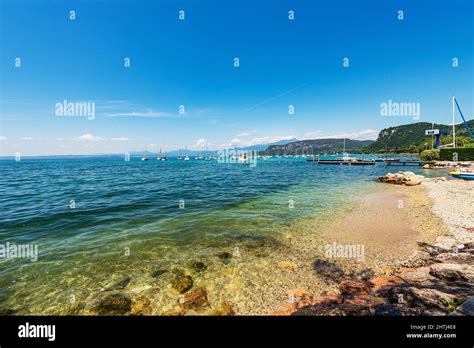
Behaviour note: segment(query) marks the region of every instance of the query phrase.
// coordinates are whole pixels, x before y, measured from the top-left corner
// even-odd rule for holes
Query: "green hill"
[[[431,148],[432,137],[425,135],[425,130],[432,129],[432,124],[427,122],[421,122],[388,128],[381,130],[376,141],[364,148],[363,151],[372,153],[389,151],[398,153],[403,152],[408,152],[415,153],[425,149],[425,147]],[[457,146],[474,146],[474,142],[469,136],[464,124],[459,124],[455,126],[456,134],[456,140]],[[434,129],[447,130],[449,136],[441,136],[441,144],[452,143],[452,126],[443,124],[434,124]],[[472,130],[474,128],[474,119],[467,122]]]

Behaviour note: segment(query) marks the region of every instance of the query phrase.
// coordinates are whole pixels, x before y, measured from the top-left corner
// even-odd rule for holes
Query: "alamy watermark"
[[[256,167],[257,163],[258,154],[257,150],[246,150],[228,149],[218,150],[218,155],[217,162],[223,164],[221,163],[242,164],[248,164],[252,167]]]
[[[70,102],[66,99],[63,101],[55,104],[55,115],[61,117],[69,116],[76,117],[87,117],[88,120],[94,120],[96,113],[95,114],[96,107],[94,102]]]
[[[325,257],[333,259],[334,258],[353,258],[362,263],[365,259],[365,250],[364,245],[357,244],[355,245],[338,245],[335,241],[331,244],[327,244],[325,247]]]
[[[420,103],[416,102],[395,102],[390,99],[386,102],[382,102],[380,105],[380,115],[385,117],[390,116],[404,116],[413,117],[413,120],[417,120],[420,118],[421,110]]]
[[[4,244],[0,244],[0,259],[29,258],[32,262],[36,262],[38,258],[38,244],[18,244],[7,242]]]

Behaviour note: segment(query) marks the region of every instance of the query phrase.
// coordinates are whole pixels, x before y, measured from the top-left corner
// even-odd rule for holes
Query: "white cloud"
[[[194,146],[195,147],[199,148],[203,148],[209,143],[205,140],[207,139],[202,138],[198,140]]]
[[[20,140],[33,140],[36,138],[32,137],[20,137]]]
[[[77,140],[86,141],[97,141],[104,140],[104,138],[94,136],[91,134],[85,134],[78,137]]]
[[[229,146],[241,146],[243,144],[242,140],[238,139],[239,138],[235,138],[231,140]]]
[[[0,141],[6,140],[6,137],[2,136],[0,136]]]

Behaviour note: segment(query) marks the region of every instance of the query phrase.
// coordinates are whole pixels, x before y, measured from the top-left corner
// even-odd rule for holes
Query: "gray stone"
[[[439,264],[433,264],[430,268],[430,274],[437,278],[444,280],[451,281],[461,281],[474,282],[474,267],[466,264],[437,263]]]

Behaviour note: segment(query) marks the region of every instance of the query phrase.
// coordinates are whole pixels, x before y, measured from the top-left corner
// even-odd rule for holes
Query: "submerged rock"
[[[152,271],[151,276],[154,278],[158,278],[162,275],[168,272],[168,270],[163,269],[160,269]]]
[[[207,296],[207,291],[203,288],[198,288],[194,290],[180,296],[179,301],[180,306],[186,309],[190,309],[204,307],[208,305]]]
[[[222,252],[218,254],[217,255],[221,261],[225,264],[227,264],[231,261],[232,257],[232,254],[228,252]]]
[[[109,293],[100,295],[98,299],[96,304],[91,308],[91,311],[99,315],[122,315],[126,314],[130,311],[132,302],[129,297],[121,293],[107,294]]]
[[[199,261],[196,261],[192,263],[191,266],[196,272],[201,272],[206,270],[207,268],[207,267],[204,263]]]
[[[124,278],[118,282],[106,288],[105,287],[105,291],[121,290],[125,288],[130,282],[131,281],[131,277],[126,277]]]
[[[188,275],[186,276],[178,275],[172,282],[171,284],[173,288],[182,294],[186,292],[191,289],[193,285],[193,281],[192,277]]]

